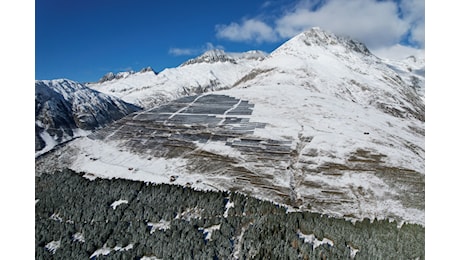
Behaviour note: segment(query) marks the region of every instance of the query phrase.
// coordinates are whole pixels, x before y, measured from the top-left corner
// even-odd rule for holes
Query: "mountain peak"
[[[203,53],[201,56],[214,57],[218,57],[224,55],[226,55],[225,51],[221,49],[213,49],[209,50]]]
[[[155,74],[157,74],[149,65],[148,67],[142,68],[139,72],[139,73],[152,72]]]
[[[99,83],[103,83],[107,81],[111,81],[115,79],[119,79],[126,78],[131,75],[138,73],[141,73],[152,72],[156,75],[157,73],[149,66],[144,68],[143,68],[138,72],[136,72],[132,70],[128,71],[124,71],[116,73],[110,72],[106,73],[98,82]]]
[[[125,78],[132,74],[136,73],[132,70],[130,71],[119,72],[115,74],[112,72],[110,72],[104,75],[98,82],[101,83],[108,81],[112,81],[110,80]]]
[[[234,52],[228,53],[223,50],[219,49],[213,49],[205,52],[201,55],[195,58],[189,60],[183,63],[180,67],[198,63],[208,63],[210,64],[220,62],[229,62],[237,65],[240,60],[256,60],[260,61],[269,55],[263,51],[257,50],[252,50],[245,52]]]
[[[213,49],[205,52],[201,55],[195,58],[189,60],[180,65],[181,67],[184,66],[199,63],[207,63],[226,62],[230,62],[236,64],[236,63],[235,59],[220,49]]]
[[[352,39],[348,37],[340,36],[319,27],[313,27],[301,33],[294,37],[286,43],[301,43],[308,46],[314,46],[325,47],[341,45],[347,48],[347,50],[367,55],[371,54],[367,47],[362,43],[358,41]]]

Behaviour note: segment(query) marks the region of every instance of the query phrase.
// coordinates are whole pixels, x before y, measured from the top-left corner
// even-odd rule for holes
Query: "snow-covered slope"
[[[89,130],[93,130],[112,122],[132,112],[139,110],[136,106],[126,103],[118,99],[90,89],[79,83],[65,79],[58,79],[56,80],[41,80],[35,82],[35,146],[36,156],[50,150],[56,145],[72,139],[78,136],[89,134]]]
[[[423,120],[424,116],[424,104],[420,99],[416,92],[406,88],[407,84],[402,80],[400,75],[375,56],[371,54],[363,44],[350,39],[346,39],[324,31],[318,28],[314,28],[293,38],[277,49],[254,70],[250,79],[239,82],[237,86],[242,87],[256,85],[276,84],[283,85],[300,85],[314,93],[321,93],[365,106],[371,106],[387,113],[404,118],[410,115]]]
[[[423,99],[425,96],[425,57],[420,57],[410,56],[402,60],[396,60],[384,59],[383,62],[387,64],[391,68],[400,75],[404,82],[414,88]]]
[[[104,75],[98,82],[98,83],[102,83],[116,79],[121,79],[126,78],[131,75],[136,74],[136,72],[131,70],[132,71],[128,71],[120,72],[115,74],[112,72],[110,72]],[[139,73],[144,73],[148,72],[151,73],[156,74],[151,67],[146,67],[139,71]]]
[[[113,95],[120,98],[129,103],[132,103],[145,108],[149,108],[175,99],[183,96],[195,94],[229,88],[240,78],[248,72],[262,60],[267,55],[259,51],[251,51],[244,53],[226,53],[221,50],[211,50],[196,58],[185,62],[180,66],[176,68],[165,69],[157,75],[152,71],[147,71],[135,73],[126,73],[117,78],[116,75],[109,75],[111,80],[87,84],[87,86],[101,92]]]
[[[57,153],[48,155],[37,162],[38,172],[55,167],[69,167],[75,171],[86,172],[88,178],[124,178],[159,183],[174,183],[199,189],[212,189],[236,191],[290,206],[294,210],[309,210],[352,219],[371,218],[386,218],[424,224],[424,100],[388,64],[371,54],[363,44],[314,28],[295,37],[281,46],[233,83],[232,88],[180,98],[164,105],[134,113],[91,135],[68,144]],[[181,69],[204,63],[193,63],[174,70],[176,74]],[[212,64],[234,64],[218,61]]]

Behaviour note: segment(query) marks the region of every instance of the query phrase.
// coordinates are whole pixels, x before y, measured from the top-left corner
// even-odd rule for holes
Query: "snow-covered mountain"
[[[174,183],[204,190],[230,190],[287,205],[293,210],[308,210],[353,219],[372,218],[387,218],[424,225],[424,99],[407,77],[418,69],[404,70],[403,63],[384,61],[375,56],[361,43],[329,33],[318,28],[314,28],[292,38],[270,54],[250,59],[221,52],[211,52],[185,63],[180,67],[163,71],[157,75],[144,73],[132,74],[125,78],[89,85],[94,88],[146,107],[144,111],[136,112],[87,137],[78,139],[63,146],[58,153],[50,153],[36,161],[37,172],[62,167],[68,167],[78,172],[86,172],[87,178],[123,178],[158,183]],[[151,107],[166,100],[171,101],[160,106]],[[215,92],[206,92],[206,86]]]
[[[235,82],[246,74],[258,64],[267,54],[260,51],[251,51],[243,53],[226,53],[221,50],[210,50],[198,57],[187,61],[176,68],[166,69],[158,74],[150,70],[133,73],[128,72],[116,74],[111,73],[104,76],[102,80],[96,83],[89,83],[87,86],[98,91],[118,97],[129,103],[135,104],[144,108],[150,108],[184,96],[196,94],[230,88]]]
[[[420,57],[410,56],[402,60],[391,60],[389,59],[383,60],[387,65],[400,75],[404,82],[414,88],[420,96],[424,98],[425,94],[425,57]]]
[[[35,146],[36,156],[50,150],[56,145],[72,139],[78,136],[89,134],[91,130],[99,128],[108,124],[132,112],[139,110],[136,106],[129,104],[111,96],[90,89],[79,83],[65,79],[58,79],[56,80],[37,80],[35,84]]]
[[[131,75],[136,73],[137,72],[130,70],[132,71],[128,71],[120,72],[115,74],[112,72],[110,72],[104,75],[98,82],[98,83],[102,83],[116,79],[120,79],[125,78]],[[152,72],[155,74],[156,74],[151,67],[146,67],[139,71],[139,73]]]
[[[405,118],[409,116],[424,120],[424,103],[416,92],[406,87],[410,81],[406,82],[401,78],[400,74],[380,59],[370,53],[368,49],[361,43],[325,32],[318,28],[314,28],[293,38],[274,51],[250,73],[242,80],[238,81],[237,87],[244,87],[256,85],[266,85],[275,83],[279,85],[301,85],[313,93],[321,93],[365,106],[371,106],[384,112],[392,114],[397,117]]]

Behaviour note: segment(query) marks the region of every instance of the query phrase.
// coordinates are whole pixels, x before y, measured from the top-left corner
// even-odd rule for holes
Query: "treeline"
[[[158,185],[119,179],[98,179],[91,181],[70,170],[49,174],[44,174],[36,178],[35,233],[36,259],[87,259],[91,257],[99,259],[139,259],[145,256],[163,259],[253,259],[352,259],[355,252],[354,259],[424,259],[424,228],[418,225],[406,224],[399,228],[389,221],[365,220],[354,224],[345,220],[307,212],[287,212],[286,208],[237,193],[223,192],[203,192],[180,186],[162,184]],[[334,242],[317,245],[312,241],[306,241],[302,235],[312,235],[318,241],[330,240]],[[119,204],[114,210],[111,204],[122,199],[129,202]],[[52,241],[59,242],[59,247],[52,249]]]

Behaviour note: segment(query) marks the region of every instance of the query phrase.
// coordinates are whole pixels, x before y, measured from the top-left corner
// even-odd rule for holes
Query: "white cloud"
[[[207,43],[199,48],[170,48],[168,52],[170,54],[174,56],[190,56],[197,55],[204,52],[215,49],[219,49],[224,50],[224,47],[221,45],[214,45],[213,43],[207,42]]]
[[[207,42],[205,46],[202,49],[203,52],[210,50],[218,49],[223,50],[224,50],[224,47],[221,45],[214,45],[213,43]]]
[[[240,24],[232,23],[228,25],[217,25],[216,28],[217,33],[217,37],[227,39],[234,41],[238,41],[242,42],[247,41],[254,41],[258,43],[265,42],[272,42],[278,39],[276,34],[274,30],[270,26],[263,22],[259,20],[255,19],[248,19],[250,20],[245,20]]]
[[[424,21],[414,25],[414,26],[412,29],[411,39],[416,42],[420,44],[420,47],[424,48],[425,46],[425,23]]]
[[[398,44],[392,46],[379,48],[377,49],[371,49],[370,51],[375,55],[381,58],[400,60],[406,58],[410,56],[413,56],[421,58],[425,58],[425,54],[424,50]]]
[[[400,5],[401,10],[403,17],[403,19],[409,22],[411,26],[411,30],[410,41],[419,45],[424,49],[425,41],[425,2],[422,0],[403,0]]]
[[[401,38],[409,28],[409,23],[398,17],[398,7],[396,3],[387,1],[383,2],[377,2],[373,0],[330,0],[316,10],[311,12],[309,2],[301,2],[297,7],[295,11],[288,13],[276,21],[276,30],[281,36],[286,38],[291,37],[313,26],[318,26],[322,28],[333,32],[339,34],[347,35],[363,42],[370,47],[385,46],[399,42]]]
[[[170,54],[174,56],[184,56],[195,55],[197,51],[195,49],[185,48],[170,48],[168,52]]]
[[[395,45],[408,37],[409,42],[424,48],[425,29],[424,0],[416,0],[386,1],[370,0],[301,0],[290,9],[285,11],[277,18],[264,22],[259,19],[246,19],[239,23],[234,22],[228,25],[216,25],[217,37],[234,41],[272,42],[277,40],[290,38],[312,27],[317,26],[340,35],[347,35],[364,43],[370,48],[381,48]],[[263,6],[270,7],[270,2],[266,1]],[[275,24],[271,28],[270,24]]]
[[[271,1],[266,1],[260,6],[263,8],[267,8],[271,6],[272,4],[273,6],[273,2]]]

